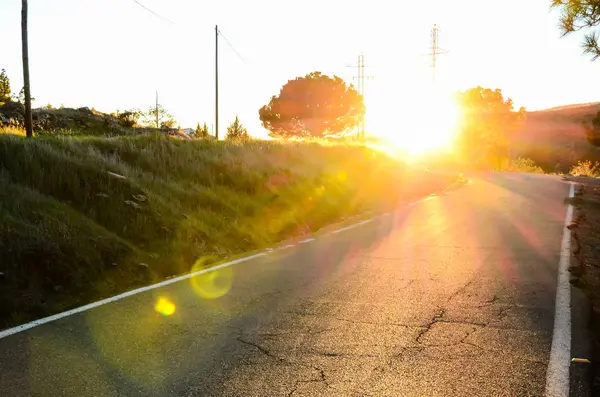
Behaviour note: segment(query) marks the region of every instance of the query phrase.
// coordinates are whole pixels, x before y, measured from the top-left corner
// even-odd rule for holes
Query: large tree
[[[591,55],[593,60],[600,58],[600,30],[596,29],[600,23],[600,0],[551,0],[551,6],[560,10],[559,28],[564,36],[577,31],[586,31],[582,45],[584,53]]]
[[[511,98],[505,99],[500,89],[492,89],[477,87],[457,93],[457,99],[463,115],[459,130],[459,144],[466,158],[482,165],[500,167],[509,160],[514,132],[525,118],[525,109],[521,108],[516,112]]]
[[[11,91],[10,82],[5,70],[6,69],[2,69],[0,73],[0,102],[7,102],[11,100]]]
[[[347,132],[358,124],[365,111],[363,98],[352,85],[348,85],[340,78],[336,76],[332,78],[319,72],[315,72],[289,81],[281,88],[279,95],[272,97],[269,103],[259,110],[259,114],[263,127],[268,130],[270,136],[286,138],[295,137],[323,137]]]

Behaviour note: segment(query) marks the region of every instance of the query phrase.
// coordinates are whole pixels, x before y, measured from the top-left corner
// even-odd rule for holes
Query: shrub
[[[508,171],[512,172],[535,173],[544,173],[543,169],[536,164],[532,159],[528,158],[523,158],[519,157],[512,162],[509,166]]]
[[[600,177],[600,163],[596,162],[597,163],[591,163],[593,162],[588,160],[586,161],[579,161],[576,165],[571,168],[570,174],[577,176]]]

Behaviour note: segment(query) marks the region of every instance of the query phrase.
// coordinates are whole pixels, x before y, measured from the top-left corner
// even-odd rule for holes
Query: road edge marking
[[[155,289],[181,281],[192,278],[196,276],[214,271],[257,258],[267,256],[267,253],[264,252],[244,257],[190,273],[176,277],[154,284],[148,286],[142,287],[111,297],[79,307],[63,312],[36,320],[14,327],[0,331],[0,339],[49,323],[57,320],[101,306],[135,295]]]
[[[572,223],[574,207],[569,203],[565,218],[558,270],[555,308],[554,327],[550,355],[546,375],[546,380],[545,397],[568,397],[570,390],[570,378],[569,373],[570,369],[571,341],[571,292],[569,268],[570,264],[571,231],[566,227]],[[574,197],[575,185],[570,183],[569,199]]]

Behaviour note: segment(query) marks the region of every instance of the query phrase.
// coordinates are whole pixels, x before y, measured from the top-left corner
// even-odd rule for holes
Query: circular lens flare
[[[191,278],[190,283],[196,294],[202,298],[211,300],[220,298],[228,293],[232,286],[233,280],[233,270],[231,266],[220,268],[213,270],[209,270],[205,273],[200,274]],[[192,273],[202,270],[204,267],[204,261],[198,260],[191,270]]]

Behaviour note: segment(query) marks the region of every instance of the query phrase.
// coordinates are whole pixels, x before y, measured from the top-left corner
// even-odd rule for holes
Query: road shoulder
[[[570,270],[571,274],[572,298],[572,358],[570,372],[570,396],[576,397],[595,395],[600,395],[600,324],[600,180],[591,178],[578,178],[570,177],[569,180],[576,183],[576,195],[571,201],[575,208],[575,214],[572,225],[568,225],[572,232],[572,253]]]

